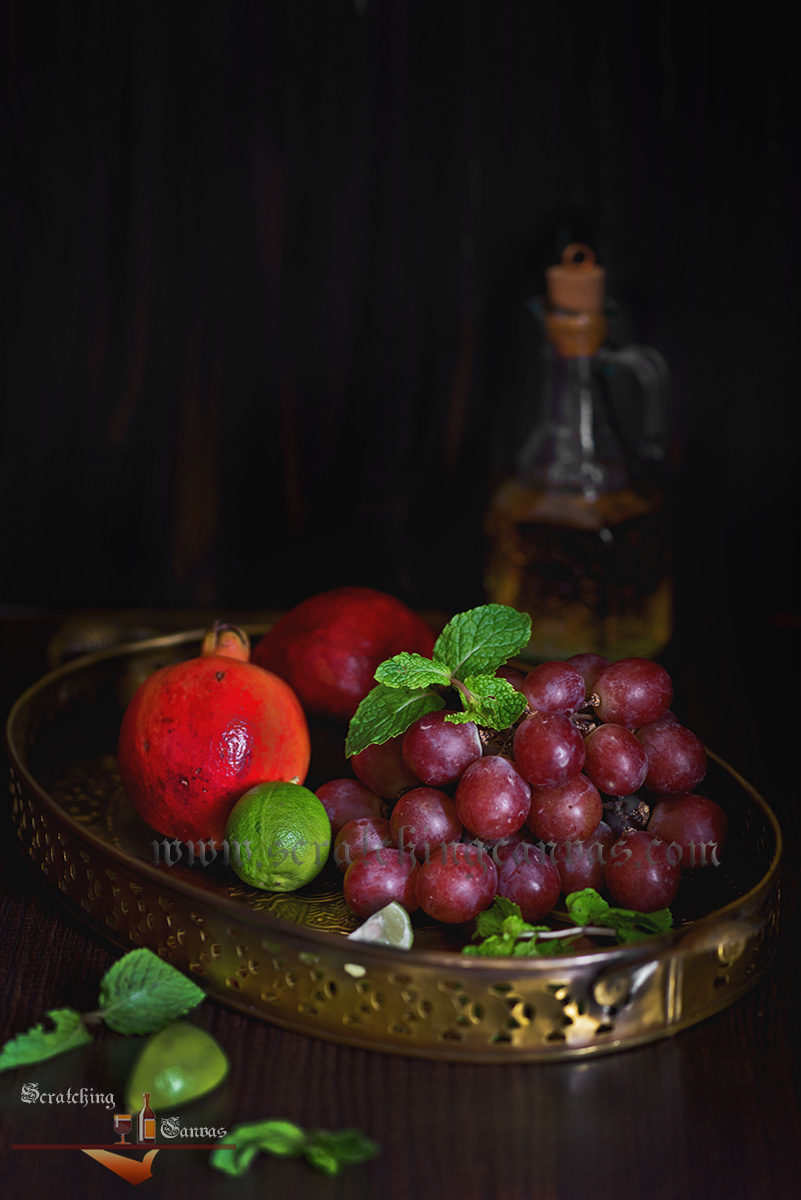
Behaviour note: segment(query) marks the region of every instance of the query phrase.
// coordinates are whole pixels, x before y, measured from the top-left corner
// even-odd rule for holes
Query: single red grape
[[[344,872],[355,861],[376,849],[393,845],[394,840],[389,821],[382,817],[366,817],[352,820],[343,825],[335,837],[333,856],[335,864]]]
[[[594,832],[584,841],[570,841],[559,843],[551,854],[560,875],[562,890],[566,895],[589,887],[597,889],[602,885],[604,865],[609,848],[616,839],[612,829],[602,820]]]
[[[404,762],[402,751],[403,735],[399,736],[380,744],[372,744],[358,754],[351,757],[350,764],[355,774],[369,790],[382,797],[393,800],[404,790],[419,785],[420,781]]]
[[[336,833],[348,822],[359,818],[370,817],[379,817],[383,815],[383,805],[380,797],[356,780],[344,778],[329,781],[317,789],[316,794],[325,808],[331,823],[332,832]]]
[[[393,838],[399,846],[412,851],[420,861],[424,858],[427,847],[433,847],[458,840],[462,834],[462,826],[453,800],[445,793],[437,789],[426,787],[418,787],[405,793],[395,805],[390,818],[390,826]]]
[[[627,658],[611,664],[600,673],[594,685],[594,693],[600,698],[600,704],[596,711],[602,721],[615,723],[630,728],[636,728],[656,720],[666,712],[670,705],[673,695],[672,683],[669,675],[661,665],[651,660],[639,658]]]
[[[509,858],[525,852],[520,847],[530,848],[531,844],[526,835],[525,829],[522,828],[503,838],[493,841],[484,843],[485,849],[498,868]]]
[[[668,906],[675,900],[681,878],[680,853],[665,842],[646,832],[640,831],[625,834],[611,845],[604,870],[604,881],[615,902],[622,907],[643,912],[651,912]]]
[[[525,677],[523,673],[507,665],[503,665],[496,670],[495,675],[499,678],[506,679],[516,691],[522,693],[524,681]]]
[[[453,843],[437,847],[419,867],[415,884],[416,900],[425,912],[434,919],[450,924],[466,922],[473,919],[491,903],[496,893],[498,872],[488,853],[476,844]]]
[[[426,785],[438,787],[455,782],[472,762],[481,757],[482,747],[475,723],[452,724],[444,719],[451,714],[446,710],[439,710],[417,719],[405,733],[402,747],[404,760],[408,768]]]
[[[494,841],[518,831],[525,823],[531,803],[531,789],[510,761],[502,756],[489,755],[477,760],[467,767],[458,784],[455,796],[456,809],[459,819],[466,829],[484,841]]]
[[[556,661],[549,661],[536,666],[525,678],[522,690],[532,710],[544,713],[558,713],[569,715],[584,705],[586,697],[586,687],[584,679],[580,672],[567,664]]]
[[[692,731],[677,723],[666,723],[662,720],[639,728],[636,735],[645,750],[648,767],[644,782],[651,791],[664,795],[679,793],[691,793],[704,778],[707,767],[707,757],[703,744]]]
[[[556,905],[561,889],[560,875],[556,867],[544,853],[506,859],[499,869],[497,894],[510,899],[520,907],[523,918],[530,922],[537,922],[550,913]]]
[[[397,901],[410,913],[418,907],[415,890],[415,884],[418,867],[415,857],[408,852],[392,848],[381,848],[371,851],[351,864],[346,871],[343,884],[344,897],[348,905],[357,916],[366,918],[393,901]]]
[[[596,680],[603,669],[609,665],[609,660],[602,655],[590,652],[577,653],[566,660],[566,664],[578,671],[584,677],[586,689],[588,694],[592,692]]]
[[[720,851],[726,840],[729,822],[724,810],[714,802],[702,796],[692,794],[660,800],[653,809],[647,833],[657,835],[667,843],[677,843],[681,848],[681,864],[685,869],[718,864]]]
[[[560,843],[585,839],[598,827],[603,815],[603,804],[598,790],[585,775],[580,774],[564,784],[551,788],[533,789],[530,809],[527,822],[529,829],[539,838],[546,842]]]
[[[524,778],[534,787],[543,788],[559,786],[573,778],[582,770],[585,758],[584,741],[579,731],[566,716],[559,714],[546,714],[534,713],[527,717],[517,726],[513,741],[515,765]]]
[[[600,791],[611,796],[627,796],[637,791],[645,780],[648,767],[646,752],[634,733],[620,725],[610,723],[599,726],[587,736],[584,743],[586,755],[584,771]]]

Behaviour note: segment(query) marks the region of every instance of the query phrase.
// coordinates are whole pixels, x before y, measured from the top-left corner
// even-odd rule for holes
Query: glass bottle
[[[534,633],[526,656],[532,660],[564,658],[581,651],[593,651],[614,658],[657,655],[669,641],[672,627],[672,586],[664,495],[630,460],[613,424],[605,393],[615,372],[629,371],[644,394],[643,431],[652,440],[658,387],[664,376],[657,353],[632,346],[616,351],[606,346],[605,273],[589,247],[573,244],[564,251],[561,264],[547,269],[546,333],[551,359],[540,418],[519,455],[517,475],[501,484],[492,500],[485,525],[489,543],[484,585],[489,599],[531,613]]]

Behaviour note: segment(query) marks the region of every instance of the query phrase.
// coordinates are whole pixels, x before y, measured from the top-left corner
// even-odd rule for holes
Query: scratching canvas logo
[[[13,1146],[17,1150],[78,1150],[135,1187],[153,1177],[153,1162],[162,1149],[218,1149],[227,1133],[225,1129],[183,1126],[178,1115],[163,1116],[159,1122],[150,1104],[150,1092],[143,1092],[142,1104],[137,1114],[130,1112],[113,1112],[113,1128],[118,1140],[107,1144],[42,1144]],[[87,1099],[81,1093],[53,1095],[49,1093],[40,1093],[36,1083],[23,1084],[21,1099],[26,1103],[38,1102],[59,1103],[86,1103]],[[98,1097],[102,1100],[113,1101],[113,1097]]]

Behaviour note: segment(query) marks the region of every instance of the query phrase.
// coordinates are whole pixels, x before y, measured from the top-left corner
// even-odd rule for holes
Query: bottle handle
[[[604,345],[599,356],[605,365],[627,369],[632,373],[640,386],[644,398],[641,442],[638,449],[639,456],[650,461],[660,461],[665,458],[667,449],[668,401],[670,378],[669,369],[663,356],[651,347],[633,344],[616,349]]]

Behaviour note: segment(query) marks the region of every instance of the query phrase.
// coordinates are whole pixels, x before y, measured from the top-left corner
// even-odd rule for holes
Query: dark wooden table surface
[[[233,1067],[225,1086],[185,1114],[190,1123],[230,1127],[238,1122],[274,1115],[321,1128],[361,1127],[382,1145],[380,1158],[330,1179],[293,1160],[265,1159],[241,1180],[231,1180],[210,1169],[204,1152],[161,1155],[147,1184],[149,1195],[235,1196],[436,1198],[687,1197],[796,1197],[801,1194],[800,1037],[797,736],[794,732],[798,630],[777,620],[751,632],[754,655],[732,650],[737,631],[719,626],[679,632],[664,660],[674,675],[680,715],[769,799],[781,820],[786,840],[780,949],[769,977],[731,1008],[670,1040],[579,1064],[480,1066],[431,1063],[352,1049],[282,1031],[207,1001],[193,1017],[224,1045]],[[130,1185],[73,1151],[11,1151],[12,1143],[79,1142],[107,1119],[97,1107],[28,1105],[21,1101],[21,1084],[34,1079],[42,1092],[84,1087],[119,1094],[135,1042],[102,1030],[88,1049],[0,1077],[4,1197],[126,1195]],[[8,820],[3,824],[0,941],[2,1038],[20,1030],[54,1007],[94,1008],[98,979],[118,953],[65,911],[22,862]],[[4,711],[20,691],[47,669],[46,646],[62,620],[58,613],[7,612],[0,622]],[[783,721],[772,714],[784,704],[790,715]]]

